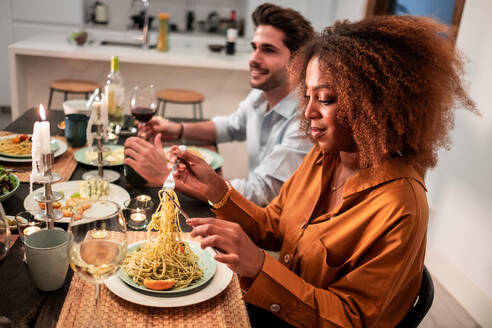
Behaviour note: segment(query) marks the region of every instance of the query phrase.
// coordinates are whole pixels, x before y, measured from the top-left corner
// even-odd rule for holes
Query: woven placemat
[[[160,308],[148,307],[134,304],[120,298],[112,293],[102,284],[101,288],[101,315],[108,327],[126,327],[130,328],[153,327],[192,327],[209,328],[232,327],[250,327],[249,319],[242,296],[237,277],[234,273],[231,283],[223,292],[211,299],[198,304],[183,307],[171,308]],[[75,273],[59,317],[57,327],[83,327],[95,319],[95,289],[94,285],[83,280]],[[128,232],[128,243],[146,239],[146,232]]]
[[[54,165],[52,171],[57,173],[61,175],[61,179],[60,182],[68,181],[70,178],[77,165],[77,163],[74,158],[74,153],[80,148],[73,148],[68,145],[67,151],[60,156],[55,158]],[[20,182],[30,182],[30,176],[30,169],[32,166],[31,162],[25,163],[16,163],[12,162],[0,161],[0,163],[4,168],[11,169],[25,169],[29,170],[29,171],[25,172],[15,172],[14,174],[20,178]],[[3,136],[14,134],[16,133],[5,131],[0,131],[0,137]],[[66,139],[60,135],[53,137],[66,143]]]

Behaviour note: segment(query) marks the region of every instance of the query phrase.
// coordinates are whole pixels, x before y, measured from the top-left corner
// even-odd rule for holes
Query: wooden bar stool
[[[65,79],[63,80],[59,80],[53,81],[50,85],[50,91],[48,104],[47,109],[49,110],[51,107],[52,97],[54,92],[64,92],[64,101],[66,101],[69,93],[74,94],[84,94],[87,100],[89,96],[95,89],[102,87],[98,83],[90,81],[78,80]]]
[[[162,109],[161,116],[164,116],[165,112],[166,103],[185,104],[191,104],[193,111],[193,118],[197,118],[197,115],[201,119],[203,118],[202,103],[205,97],[201,93],[189,90],[177,89],[165,89],[157,91],[156,96],[158,100],[157,108],[159,108],[162,101]]]

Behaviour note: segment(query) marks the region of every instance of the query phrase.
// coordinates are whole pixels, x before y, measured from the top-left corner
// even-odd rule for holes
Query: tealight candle
[[[42,229],[41,228],[37,226],[30,226],[26,228],[23,231],[24,236],[27,236],[33,234],[33,233],[38,231]]]
[[[132,213],[130,216],[131,220],[135,221],[136,222],[141,222],[145,220],[146,219],[146,215],[143,213],[138,212],[136,213]]]

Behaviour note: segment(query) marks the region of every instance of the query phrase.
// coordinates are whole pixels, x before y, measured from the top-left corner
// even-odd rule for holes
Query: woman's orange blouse
[[[386,161],[378,168],[363,169],[349,178],[343,187],[343,201],[335,211],[327,212],[323,196],[329,192],[329,182],[339,156],[322,154],[318,146],[314,146],[299,168],[283,186],[278,196],[265,208],[260,208],[247,200],[234,190],[228,203],[216,212],[217,217],[239,223],[257,245],[268,250],[280,250],[279,261],[267,254],[261,270],[256,279],[241,278],[241,286],[245,292],[244,300],[270,311],[292,325],[304,327],[393,327],[400,322],[412,306],[418,294],[423,269],[428,215],[426,191],[422,176],[403,158],[396,158]]]

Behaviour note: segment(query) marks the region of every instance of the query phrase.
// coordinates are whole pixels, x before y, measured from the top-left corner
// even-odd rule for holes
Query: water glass
[[[0,216],[0,260],[2,260],[7,254],[10,248],[10,231],[8,221],[5,216],[1,215]],[[3,213],[3,208],[1,212]],[[0,205],[1,207],[1,202]]]

